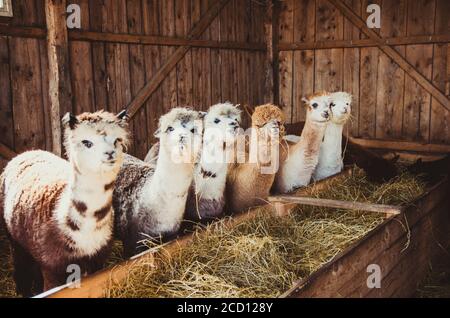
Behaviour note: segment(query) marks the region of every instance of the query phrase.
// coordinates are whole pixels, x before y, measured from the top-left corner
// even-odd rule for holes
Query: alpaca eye
[[[196,128],[192,128],[191,131],[191,133],[194,133],[192,134],[196,133]]]
[[[312,106],[313,108],[317,108],[318,106],[318,104],[317,103],[313,103]]]
[[[87,140],[83,140],[82,142],[85,147],[90,148],[93,146],[93,143]]]
[[[166,131],[166,132],[170,132],[174,131],[174,128],[170,126],[169,126]]]
[[[214,121],[215,125],[216,124],[220,123],[220,119],[216,118]]]
[[[349,104],[350,103],[346,103],[347,107]]]

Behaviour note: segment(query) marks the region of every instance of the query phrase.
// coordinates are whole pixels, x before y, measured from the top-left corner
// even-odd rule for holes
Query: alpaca
[[[203,120],[204,129],[202,150],[199,162],[195,167],[193,183],[189,192],[186,208],[186,219],[196,222],[200,221],[204,222],[221,217],[224,209],[225,201],[225,186],[229,163],[226,157],[227,153],[232,154],[234,149],[236,136],[238,132],[241,112],[238,108],[230,103],[220,103],[210,107]]]
[[[331,119],[327,126],[323,141],[320,147],[319,160],[312,177],[314,181],[318,181],[338,173],[341,172],[344,166],[342,152],[342,137],[344,124],[347,122],[350,117],[351,111],[351,104],[352,96],[345,92],[335,92],[330,94],[330,101]]]
[[[271,150],[275,149],[278,151],[280,144],[280,136],[284,136],[284,127],[285,119],[282,110],[277,106],[270,104],[260,106],[256,107],[252,117],[252,126],[249,150],[246,154],[248,160],[243,163],[236,163],[230,166],[230,170],[227,176],[226,193],[226,203],[228,212],[233,213],[241,212],[247,210],[248,208],[264,204],[269,196],[271,188],[273,184],[277,167],[264,171],[264,165],[270,162],[272,163],[273,155],[278,164],[279,156],[283,160],[284,153],[282,150],[287,145],[281,145],[281,153],[274,153],[270,152],[271,157],[269,158],[267,146],[270,146]]]
[[[95,113],[84,113],[76,117],[67,113],[62,120],[65,138],[64,145],[67,153],[68,161],[44,151],[28,151],[16,157],[8,163],[0,179],[1,218],[5,225],[11,242],[15,270],[14,275],[17,293],[30,297],[34,292],[41,292],[66,283],[68,265],[73,264],[80,266],[81,273],[88,274],[100,269],[108,255],[112,241],[113,221],[112,196],[115,181],[123,160],[123,151],[128,142],[125,113],[121,113],[119,117],[107,112],[100,111]]]
[[[307,112],[305,126],[301,134],[300,141],[294,145],[290,145],[287,159],[281,162],[280,169],[276,175],[275,184],[275,191],[282,193],[286,193],[294,190],[300,187],[308,185],[318,162],[319,152],[320,148],[328,122],[330,118],[329,102],[329,95],[326,91],[312,95],[307,98],[303,98],[307,108]]]
[[[118,176],[113,197],[113,205],[116,212],[115,224],[117,234],[124,244],[124,254],[129,257],[139,251],[138,243],[146,238],[167,240],[177,234],[184,214],[188,191],[193,179],[194,164],[201,148],[202,132],[202,120],[198,112],[185,108],[175,108],[160,118],[159,127],[155,135],[160,141],[158,157],[156,163],[147,163],[131,156],[127,155]]]

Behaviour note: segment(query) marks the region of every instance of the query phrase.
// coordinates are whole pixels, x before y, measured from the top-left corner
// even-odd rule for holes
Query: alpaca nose
[[[233,127],[237,127],[238,125],[238,124],[235,120],[233,123],[232,121],[229,125]]]
[[[343,112],[345,114],[347,114],[348,110],[347,107],[344,107]]]
[[[115,159],[115,151],[111,151],[103,153],[106,155],[108,160],[112,160]]]
[[[322,114],[322,116],[326,119],[330,118],[329,117],[329,112],[328,111],[324,111]]]

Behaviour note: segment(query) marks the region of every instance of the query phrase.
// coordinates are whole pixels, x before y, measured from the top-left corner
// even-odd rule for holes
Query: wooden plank
[[[21,37],[26,38],[30,38],[45,39],[47,35],[47,33],[46,29],[38,27],[25,27],[19,26],[21,27],[0,24],[0,35],[4,36]]]
[[[283,108],[286,118],[286,122],[292,122],[293,103],[292,99],[293,83],[293,52],[285,51],[278,53],[279,61],[279,100],[278,105]],[[295,4],[293,0],[282,1],[279,18],[278,39],[279,42],[285,41],[292,42],[294,34],[293,30],[294,22],[294,12]]]
[[[75,41],[69,41],[70,68],[72,84],[73,104],[74,113],[78,114],[84,112],[91,112],[95,111],[94,80],[92,60],[91,44],[87,42]],[[82,30],[89,30],[90,26],[89,11],[89,6],[87,1],[76,0],[71,3],[79,5],[81,10],[81,26]]]
[[[220,71],[221,65],[221,55],[219,49],[211,49],[210,67],[211,73],[211,103],[216,104],[222,100],[221,89],[221,75]],[[221,33],[220,30],[220,18],[216,17],[211,23],[209,27],[210,31],[210,36],[212,41],[218,41],[219,43]],[[213,0],[209,0],[207,5],[211,6],[214,1]]]
[[[105,47],[107,80],[107,88],[108,106],[109,110],[116,113],[122,110],[131,100],[130,76],[129,53],[129,48],[127,44],[107,43]],[[126,15],[126,2],[119,0],[105,0],[105,4],[103,7],[103,31],[112,32],[127,32],[128,29]]]
[[[405,223],[405,214],[407,217],[408,227],[413,228],[417,222],[432,211],[441,204],[446,197],[449,189],[448,179],[447,178],[434,186],[413,202],[409,206],[403,214],[388,219],[344,251],[333,258],[333,260],[325,265],[305,279],[300,281],[291,289],[282,296],[287,297],[335,297],[340,296],[339,291],[344,285],[351,282],[356,274],[367,270],[367,266],[376,262],[377,257],[382,254],[397,241],[407,243],[407,231],[403,224]]]
[[[450,46],[447,42],[446,44],[436,44],[433,49],[434,53],[433,60],[433,77],[432,79],[435,86],[448,95],[450,94],[447,90],[447,85],[450,89]],[[437,100],[432,96],[431,108],[430,137],[430,143],[450,143],[450,116],[450,112],[444,111]],[[450,12],[450,1],[440,0],[436,1],[435,33],[441,34],[449,33],[448,16],[448,12]]]
[[[388,205],[375,204],[359,202],[351,202],[338,200],[324,199],[319,198],[303,197],[283,195],[279,195],[275,196],[270,196],[267,201],[274,202],[288,203],[321,207],[327,207],[341,209],[346,209],[367,212],[372,212],[388,214],[396,215],[402,213],[402,208],[398,206]]]
[[[350,137],[350,140],[354,143],[364,147],[370,148],[387,149],[403,151],[429,152],[432,153],[446,153],[450,152],[450,145],[440,144],[432,144],[426,143],[412,142],[397,140],[384,140],[368,139],[354,138]]]
[[[233,90],[232,83],[233,79],[231,63],[232,63],[232,56],[231,52],[221,50],[219,54],[220,54],[220,63],[221,85],[221,91],[222,101],[233,101]],[[231,2],[225,6],[221,12],[219,17],[220,25],[220,41],[229,41],[232,33],[231,29],[233,27],[231,18],[232,14],[232,6]]]
[[[147,114],[147,135],[148,145],[153,144],[156,140],[154,133],[157,129],[159,117],[164,113],[162,94],[161,86],[158,86],[146,101],[144,104]],[[143,1],[142,5],[143,17],[143,26],[145,35],[160,35],[160,26],[159,19],[161,18],[159,14],[159,1]],[[152,79],[161,67],[163,60],[161,55],[160,46],[146,45],[144,47],[145,69],[147,83]]]
[[[13,114],[11,89],[10,68],[9,46],[7,37],[0,36],[0,41],[0,113],[0,142],[6,145],[11,148],[14,148],[14,137]]]
[[[380,53],[378,63],[378,73],[376,115],[376,138],[381,139],[385,139],[400,138],[402,134],[402,126],[403,112],[402,108],[404,93],[404,84],[405,75],[403,70],[392,60],[386,55]],[[396,2],[384,0],[382,4],[381,21],[382,27],[379,34],[384,37],[389,37],[402,36],[406,35],[406,0]],[[404,56],[405,52],[405,48],[399,47],[395,49]],[[392,83],[400,83],[395,85]]]
[[[176,67],[177,68],[178,100],[179,105],[193,105],[192,71],[193,64],[192,59],[192,52],[190,49],[178,63]],[[177,37],[185,37],[191,28],[190,10],[191,8],[191,1],[175,1],[175,20],[176,25],[175,29]]]
[[[306,117],[306,112],[302,98],[314,92],[314,76],[315,54],[314,50],[306,50],[302,51],[293,52],[293,93],[292,102],[293,106],[292,115],[292,122],[304,121]],[[304,1],[296,2],[294,13],[293,39],[295,42],[302,41],[314,41],[315,37],[315,0]]]
[[[5,159],[9,160],[11,159],[17,155],[17,153],[4,144],[0,142],[0,156],[1,156]]]
[[[62,155],[62,139],[61,124],[60,120],[65,113],[72,110],[72,93],[70,73],[68,68],[69,62],[69,57],[68,40],[65,15],[66,5],[66,0],[46,0],[45,6],[46,10],[47,38],[47,46],[49,73],[49,93],[51,104],[51,115],[50,113],[53,140],[52,147],[54,153],[58,155]]]
[[[234,41],[219,41],[199,39],[190,39],[179,36],[174,37],[168,36],[158,36],[120,33],[104,32],[82,31],[71,30],[69,33],[69,40],[96,42],[105,42],[129,44],[163,45],[166,46],[186,46],[202,48],[215,48],[236,50],[265,51],[265,45],[261,43]],[[177,6],[185,5],[190,2],[176,2]],[[9,30],[5,29],[4,33],[7,34]],[[0,26],[0,36],[3,32]],[[28,34],[24,31],[25,37]],[[16,31],[20,34],[20,30]],[[32,38],[36,36],[28,36]]]
[[[166,76],[176,65],[189,49],[189,47],[181,46],[169,57],[167,58],[166,62],[158,71],[155,75],[139,92],[132,102],[128,104],[128,109],[131,117],[135,115],[137,111],[160,84]],[[208,9],[208,11],[193,28],[188,34],[188,38],[193,39],[198,38],[211,22],[229,0],[218,0],[213,6]]]
[[[383,45],[378,46],[383,52],[389,56],[403,69],[415,80],[443,105],[447,110],[450,110],[450,100],[437,88],[425,77],[418,71],[404,58],[393,48],[389,46]],[[371,29],[367,29],[365,22],[347,6],[343,3],[336,0],[326,0],[332,3],[349,19],[357,26],[362,30],[362,32],[374,40],[379,40],[380,36],[376,32]]]
[[[278,60],[276,57],[278,53],[277,45],[278,41],[277,33],[279,20],[279,12],[278,3],[271,0],[265,0],[266,10],[264,23],[266,50],[265,72],[264,89],[264,102],[269,103],[274,103],[279,98],[274,96],[279,95],[279,91],[275,94],[275,87],[279,88],[274,78],[278,76]]]
[[[360,83],[359,94],[360,92],[359,101],[359,132],[358,136],[365,138],[375,138],[376,134],[376,119],[377,115],[376,111],[378,83],[378,77],[379,49],[375,47],[371,47],[369,48],[361,48],[360,55]],[[364,21],[367,17],[368,13],[363,9],[362,14]],[[368,2],[369,1],[365,0],[362,3],[362,8],[367,8]],[[381,0],[379,0],[372,2],[381,5]]]
[[[381,45],[393,45],[398,46],[420,44],[444,44],[450,42],[450,35],[444,34],[432,34],[428,35],[406,36],[385,37],[378,40],[366,39],[352,39],[336,40],[297,42],[292,43],[284,42],[279,43],[279,51],[296,50],[323,49],[342,48],[371,47],[375,47]],[[359,12],[360,4],[358,0],[345,0],[349,7],[352,5],[355,12]],[[397,5],[393,8],[397,10],[402,6],[395,3],[387,2],[390,5]],[[387,18],[381,16],[382,20]],[[386,26],[383,22],[382,25]]]
[[[107,84],[108,80],[106,66],[105,43],[92,43],[92,58],[94,87],[95,103],[97,109],[109,109],[108,101]],[[90,19],[90,28],[94,31],[102,31],[104,23],[103,22],[103,15],[105,3],[97,1],[92,1],[89,3]]]
[[[347,124],[345,130],[352,133],[350,134],[354,136],[359,136],[359,124],[360,102],[360,48],[345,48],[343,51],[343,84],[342,88],[343,90],[352,94],[352,107],[351,112],[352,116],[350,121]],[[362,33],[351,22],[344,18],[344,41],[358,41]],[[356,12],[361,14],[361,1],[357,0],[346,0],[346,3]]]
[[[403,138],[409,140],[429,141],[431,96],[414,78],[407,74],[405,80],[405,87],[403,129]],[[408,2],[408,10],[407,35],[413,35],[428,34],[434,32],[434,24],[432,20],[435,12],[435,1],[421,0]],[[410,64],[428,80],[430,80],[432,73],[433,49],[433,45],[414,45],[406,47],[406,58]]]
[[[338,91],[342,90],[342,80],[343,76],[342,72],[343,54],[343,49],[324,49],[322,50],[317,50],[315,54],[315,77],[314,90],[319,91],[323,90],[330,91]],[[338,10],[325,0],[317,0],[316,7],[316,40],[342,40],[343,36],[343,16]]]
[[[43,106],[43,110],[44,114],[51,114],[51,103],[49,93],[49,68],[48,63],[47,44],[47,40],[41,39],[43,40],[39,40],[39,46],[41,77],[41,89],[42,93],[41,95]],[[45,149],[51,152],[53,145],[53,136],[51,120],[50,116],[44,116],[44,123]]]
[[[131,96],[135,96],[141,88],[145,85],[146,79],[144,52],[144,47],[141,45],[129,45],[130,73],[130,80]],[[145,107],[141,107],[131,122],[130,129],[133,134],[133,154],[138,158],[144,159],[149,147],[147,135],[147,111]],[[141,1],[126,1],[126,7],[128,26],[128,30],[130,34],[143,34],[142,8]]]

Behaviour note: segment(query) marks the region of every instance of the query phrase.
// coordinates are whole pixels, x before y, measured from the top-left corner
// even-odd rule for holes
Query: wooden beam
[[[54,153],[60,156],[62,155],[62,137],[61,118],[65,112],[72,111],[72,96],[70,76],[69,61],[68,36],[66,25],[66,0],[46,0],[45,3],[47,34],[47,47],[48,57],[49,79],[50,114],[50,119],[52,134],[52,149]]]
[[[0,156],[1,156],[5,159],[10,160],[16,156],[17,156],[17,153],[4,144],[2,143],[0,143]]]
[[[349,140],[354,143],[363,147],[370,148],[383,149],[403,151],[410,151],[432,153],[450,153],[450,145],[421,143],[395,140],[385,140],[365,139],[359,138],[349,137]]]
[[[278,70],[279,66],[278,59],[278,35],[279,7],[279,2],[272,0],[266,0],[266,8],[264,25],[265,31],[266,54],[265,65],[264,99],[265,103],[276,103],[279,99],[279,94],[278,90],[279,74]]]
[[[450,99],[417,70],[399,53],[395,49],[388,45],[383,44],[379,44],[378,47],[395,62],[410,76],[420,85],[426,90],[448,110],[450,111]],[[382,40],[381,36],[371,29],[367,28],[365,21],[343,2],[338,0],[327,0],[331,3],[351,22],[373,41],[380,41]]]
[[[281,51],[300,50],[321,49],[344,48],[369,47],[374,47],[382,45],[406,45],[429,44],[433,44],[446,43],[450,42],[450,35],[444,34],[432,35],[410,36],[400,37],[382,38],[377,41],[370,39],[344,40],[317,41],[315,42],[298,42],[294,43],[280,42],[278,45],[278,50]]]
[[[255,51],[265,51],[267,46],[263,43],[254,43],[231,41],[217,41],[160,36],[116,33],[72,30],[68,30],[68,35],[69,41],[80,41],[99,42],[118,43],[131,44],[154,45],[177,46],[184,46],[208,48],[231,49]],[[0,36],[6,36],[32,38],[45,39],[47,34],[47,29],[35,27],[20,27],[0,25]]]
[[[134,44],[153,45],[176,46],[202,47],[207,48],[233,49],[248,50],[263,51],[266,49],[264,44],[260,43],[250,43],[231,41],[219,41],[205,40],[182,38],[146,35],[130,34],[108,33],[102,32],[80,31],[71,30],[69,33],[69,40],[97,42],[106,42],[117,43]]]
[[[166,61],[166,63],[157,71],[149,82],[139,91],[134,99],[127,106],[130,117],[134,116],[140,108],[152,94],[171,71],[184,56],[191,46],[180,46],[175,51]],[[201,35],[212,22],[222,9],[230,0],[218,0],[213,4],[212,4],[208,10],[189,32],[186,38],[190,40],[197,39]]]
[[[312,206],[332,208],[343,209],[347,209],[368,212],[374,212],[379,213],[396,215],[402,213],[402,207],[398,206],[377,204],[359,202],[355,202],[336,200],[316,198],[307,197],[303,197],[284,195],[280,195],[278,196],[272,196],[267,199],[271,202],[276,203],[299,204]]]
[[[0,35],[2,36],[23,37],[28,38],[32,38],[45,39],[47,34],[47,33],[46,29],[42,28],[34,27],[20,27],[5,25],[0,24]]]

